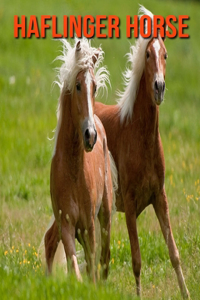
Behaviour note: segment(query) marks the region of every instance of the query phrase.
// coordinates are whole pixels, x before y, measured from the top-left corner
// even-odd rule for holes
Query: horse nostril
[[[97,132],[95,126],[91,127],[93,126],[88,126],[85,130],[83,136],[83,141],[85,149],[87,152],[92,150],[96,142],[97,138]]]
[[[97,131],[95,129],[95,131],[94,144],[96,143],[97,139]]]
[[[163,82],[163,93],[165,90],[165,82]]]
[[[90,134],[89,129],[86,129],[85,134],[86,141],[87,140],[91,139],[90,138]]]
[[[155,84],[155,89],[157,93],[158,91],[158,83],[156,79]]]

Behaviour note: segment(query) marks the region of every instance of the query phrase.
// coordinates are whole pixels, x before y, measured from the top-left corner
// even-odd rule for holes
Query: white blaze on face
[[[157,62],[158,65],[159,63],[159,56],[160,44],[157,38],[153,44],[154,49],[155,51]]]
[[[162,70],[160,68],[159,55],[160,47],[161,49],[160,43],[158,39],[156,39],[153,44],[154,49],[156,57],[156,63],[158,70],[158,71],[154,76],[154,82],[155,80],[160,81],[164,81],[164,78]],[[154,83],[153,84],[154,86]]]
[[[87,94],[88,110],[88,117],[91,122],[94,123],[93,114],[93,109],[92,105],[91,92],[90,88],[92,80],[91,75],[89,70],[87,70],[87,72],[85,74],[85,82],[87,90]]]

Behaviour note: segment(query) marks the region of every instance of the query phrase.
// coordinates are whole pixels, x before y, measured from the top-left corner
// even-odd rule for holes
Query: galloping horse
[[[173,236],[170,223],[167,198],[164,184],[165,172],[164,155],[159,130],[159,105],[163,102],[165,87],[165,73],[167,52],[163,41],[160,36],[157,38],[144,39],[140,36],[135,45],[131,47],[131,53],[128,54],[128,60],[132,65],[132,70],[127,69],[124,74],[125,80],[125,87],[124,92],[120,93],[120,97],[117,105],[112,105],[108,106],[101,103],[95,103],[95,112],[101,120],[106,130],[108,145],[114,159],[118,172],[118,184],[119,188],[116,197],[116,203],[117,211],[125,212],[128,231],[130,240],[132,259],[132,266],[136,281],[137,291],[137,295],[140,295],[141,288],[140,283],[141,259],[136,222],[136,219],[140,214],[148,205],[152,204],[158,218],[169,252],[170,259],[177,275],[178,281],[183,298],[190,297],[185,283],[180,264],[179,255]],[[153,14],[142,6],[139,12],[149,16],[153,19]]]
[[[98,68],[103,59],[103,51],[100,49],[92,48],[87,40],[84,39],[80,41],[75,40],[75,45],[73,48],[66,40],[62,40],[63,46],[63,54],[57,58],[64,62],[59,70],[58,79],[60,80],[57,82],[61,90],[58,107],[58,122],[55,137],[55,147],[51,165],[50,186],[52,205],[55,218],[52,225],[45,235],[44,241],[47,267],[50,274],[52,267],[54,256],[60,241],[62,241],[67,260],[75,271],[77,278],[81,281],[81,276],[77,261],[75,245],[75,238],[77,238],[83,247],[87,264],[87,270],[90,277],[95,282],[96,278],[95,271],[95,219],[98,218],[101,226],[101,238],[102,242],[101,257],[101,263],[103,266],[103,277],[107,277],[109,264],[110,252],[110,232],[112,203],[113,191],[109,155],[105,131],[98,117],[93,114],[95,95],[100,87],[106,87],[105,82],[109,81],[108,76],[108,72],[105,67]]]

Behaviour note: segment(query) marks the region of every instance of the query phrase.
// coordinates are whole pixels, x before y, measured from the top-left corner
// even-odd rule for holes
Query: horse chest
[[[133,200],[135,202],[136,208],[136,212],[137,216],[150,204],[151,204],[156,195],[158,194],[160,189],[160,185],[158,177],[156,173],[154,172],[150,173],[149,173],[143,176],[142,180],[139,183],[137,180],[137,185],[133,184],[132,196],[133,195],[134,195]]]
[[[126,195],[130,195],[132,199],[131,201],[136,202],[137,211],[137,215],[147,206],[151,203],[152,197],[158,193],[163,184],[164,180],[163,175],[164,171],[161,163],[159,169],[157,166],[157,160],[155,160],[153,156],[148,156],[145,160],[145,157],[135,152],[135,155],[130,156],[125,160],[119,164],[119,177],[120,181],[119,184],[119,191],[116,204],[118,211],[124,211],[124,201],[126,201]]]
[[[79,179],[79,184],[81,187],[81,193],[78,193],[77,200],[79,204],[80,210],[80,212],[84,210],[86,211],[86,214],[89,210],[95,217],[98,214],[102,201],[104,189],[104,169],[103,165],[99,163],[91,164],[91,160],[86,160],[85,165],[85,170],[82,174]]]

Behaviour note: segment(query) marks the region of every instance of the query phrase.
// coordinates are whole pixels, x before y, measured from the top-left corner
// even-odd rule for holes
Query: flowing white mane
[[[128,63],[131,63],[131,69],[127,68],[123,74],[124,82],[124,91],[118,91],[117,94],[119,98],[117,102],[120,109],[120,119],[122,123],[126,119],[131,119],[133,113],[133,109],[138,90],[141,77],[144,69],[145,63],[145,52],[148,44],[152,37],[146,38],[142,38],[144,37],[139,36],[138,40],[137,40],[135,45],[130,47],[130,53],[127,53]],[[146,15],[150,16],[153,21],[153,14],[143,6],[140,6],[138,14],[142,15]]]
[[[61,39],[63,46],[62,54],[55,59],[64,62],[58,70],[58,76],[57,74],[58,81],[55,82],[59,85],[61,90],[66,89],[71,93],[75,84],[76,77],[81,70],[85,70],[90,67],[94,68],[94,72],[97,84],[97,93],[100,88],[106,88],[106,82],[110,83],[109,82],[109,73],[105,67],[98,68],[102,62],[104,58],[104,53],[101,48],[97,48],[91,47],[91,43],[85,38],[80,39],[75,38],[73,47],[66,39]],[[80,46],[81,50],[76,53],[76,45],[80,40]],[[93,63],[93,59],[94,55],[97,59],[95,64]]]
[[[107,93],[107,87],[106,83],[110,84],[109,77],[109,72],[105,66],[99,67],[103,61],[104,57],[104,52],[101,48],[97,48],[91,47],[91,43],[85,38],[80,39],[75,38],[73,46],[65,39],[60,39],[63,45],[62,54],[58,56],[55,60],[59,60],[63,62],[60,68],[57,68],[57,79],[55,82],[60,88],[60,95],[58,103],[57,114],[57,126],[55,134],[55,145],[56,147],[57,136],[61,125],[62,113],[63,101],[63,97],[66,91],[72,93],[76,82],[76,78],[79,72],[83,70],[86,70],[91,67],[93,68],[97,86],[96,97],[100,89],[102,89],[104,93],[104,88]],[[80,50],[76,52],[76,45],[80,40]],[[94,64],[94,58],[95,57],[96,61]]]

